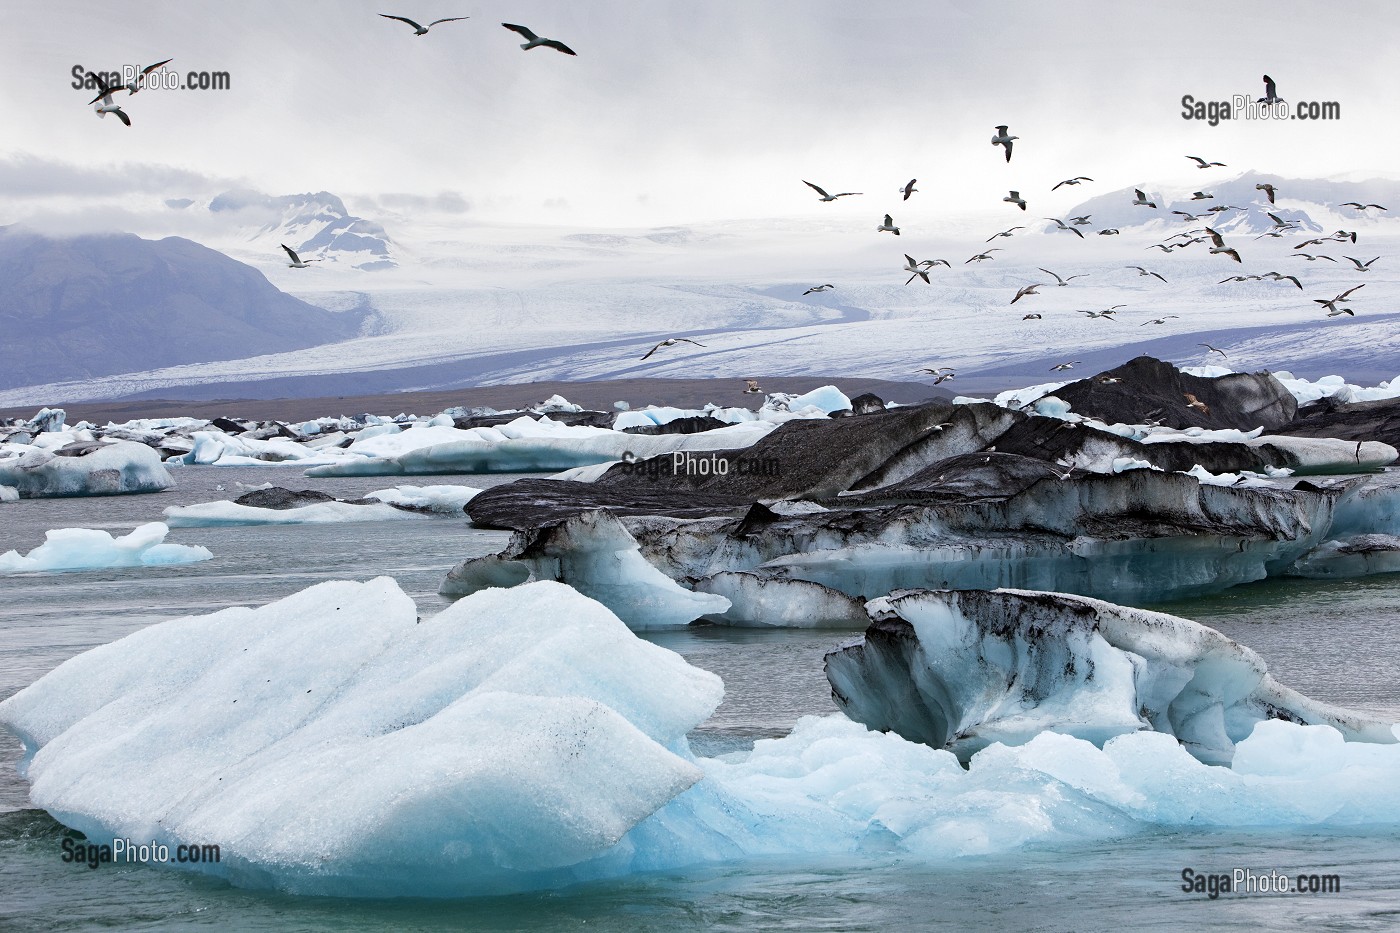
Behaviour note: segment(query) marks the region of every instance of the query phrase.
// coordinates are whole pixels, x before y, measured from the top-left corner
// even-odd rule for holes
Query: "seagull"
[[[1346,302],[1349,300],[1348,296],[1366,285],[1363,284],[1355,286],[1337,296],[1334,300],[1340,302]]]
[[[1228,358],[1227,354],[1224,351],[1214,347],[1207,343],[1198,343],[1199,346],[1206,347],[1208,351],[1207,355],[1212,352],[1220,354],[1223,358]]]
[[[1299,244],[1293,248],[1295,251],[1303,249],[1311,245],[1320,245],[1329,241],[1319,238],[1313,238]]]
[[[1137,270],[1140,276],[1153,276],[1166,283],[1167,280],[1159,274],[1145,269],[1139,266],[1129,266],[1125,268],[1129,268]]]
[[[1191,200],[1213,199],[1215,195],[1199,191],[1193,192]]]
[[[1075,225],[1090,225],[1090,219],[1092,215],[1082,215],[1080,216],[1070,218],[1071,223]]]
[[[1309,261],[1315,261],[1321,259],[1337,262],[1336,258],[1321,254],[1310,254],[1299,252],[1292,254],[1297,257],[1303,258]]]
[[[558,40],[548,39],[542,39],[526,27],[514,24],[502,23],[502,27],[517,33],[527,41],[520,46],[524,50],[529,50],[540,46],[552,48],[562,53],[573,56],[578,54]]]
[[[1364,263],[1357,259],[1349,256],[1342,257],[1346,259],[1354,264],[1356,271],[1363,272],[1369,271],[1369,266],[1381,257],[1378,256]]]
[[[891,215],[886,214],[882,224],[876,228],[877,232],[890,232],[897,236],[901,234],[898,226],[894,225]]]
[[[1345,202],[1341,205],[1352,207],[1360,211],[1363,211],[1367,209],[1374,208],[1384,211],[1388,209],[1380,205],[1372,203],[1364,204],[1357,202]]]
[[[99,92],[88,104],[93,105],[123,89],[122,85],[110,86],[106,85],[102,78],[94,72],[88,71],[86,75],[86,79],[96,84]]]
[[[102,97],[101,102],[94,107],[95,111],[100,118],[105,116],[109,113],[116,115],[123,124],[127,126],[131,126],[131,121],[128,115],[122,110],[121,106],[113,103],[111,97]]]
[[[698,346],[703,347],[706,346],[688,338],[667,338],[657,344],[640,359],[645,360],[659,349],[673,346],[680,342],[686,342]]]
[[[1052,191],[1057,189],[1062,186],[1067,185],[1078,185],[1085,181],[1093,181],[1094,179],[1084,176],[1079,176],[1072,178],[1063,180],[1052,187]]]
[[[1339,308],[1332,306],[1328,312],[1327,316],[1330,317],[1338,316],[1343,314],[1355,317],[1353,310],[1346,308]]]
[[[863,193],[855,192],[847,192],[835,194],[829,194],[822,188],[804,179],[804,183],[817,192],[820,196],[820,201],[825,202],[831,202],[845,196],[861,195]]]
[[[1256,100],[1256,103],[1272,104],[1281,102],[1284,100],[1277,96],[1275,81],[1267,75],[1264,75],[1262,79],[1265,87],[1264,97]]]
[[[984,242],[991,242],[995,239],[1001,237],[1011,237],[1016,230],[1025,229],[1025,226],[1014,226],[1004,231],[995,234]]]
[[[1200,400],[1193,393],[1183,393],[1183,396],[1187,403],[1187,407],[1197,410],[1206,415],[1210,415],[1210,410],[1208,405]]]
[[[1058,225],[1058,229],[1070,232],[1083,239],[1083,234],[1073,226],[1067,225],[1064,221],[1057,218],[1043,218],[1052,221]]]
[[[907,262],[904,271],[908,271],[912,273],[910,277],[906,282],[906,285],[911,284],[915,277],[921,277],[926,284],[931,284],[928,274],[927,268],[920,268],[924,264],[916,262],[910,255],[904,254]]]
[[[996,257],[992,257],[988,254],[995,251],[1000,251],[1000,248],[991,248],[975,255],[963,263],[966,264],[977,261],[992,260]]]
[[[290,260],[289,268],[308,268],[308,262],[322,261],[320,259],[302,260],[295,251],[283,244],[279,244],[287,254]]]
[[[1057,274],[1047,269],[1038,267],[1039,271],[1045,272],[1055,278],[1057,286],[1066,286],[1068,282],[1080,277],[1087,277],[1089,274],[1080,274],[1072,275],[1067,278],[1062,278]]]
[[[1219,205],[1211,207],[1207,211],[1207,213],[1214,213],[1232,210],[1244,210],[1245,208],[1227,205]]]
[[[1356,232],[1351,232],[1339,230],[1331,234],[1331,238],[1339,242],[1349,240],[1354,244],[1358,241]]]
[[[1005,125],[999,125],[995,127],[997,133],[991,140],[992,145],[1003,145],[1005,148],[1005,159],[1009,164],[1012,154],[1012,141],[1020,137],[1008,135],[1008,127]]]
[[[1042,319],[1042,315],[1039,313],[1031,313],[1023,316],[1022,320],[1038,320]]]
[[[1024,212],[1027,208],[1027,202],[1019,196],[1019,192],[1015,190],[1011,190],[1008,197],[1001,199],[1005,202],[1016,204]]]
[[[1157,248],[1163,250],[1164,253],[1168,253],[1172,252],[1174,248],[1177,248],[1178,244],[1153,244],[1145,249]]]
[[[914,188],[917,179],[911,179],[901,190],[903,195],[903,200],[908,200],[912,193],[916,193],[918,189]]]
[[[1292,221],[1287,221],[1283,219],[1276,214],[1271,212],[1266,212],[1266,216],[1268,216],[1273,223],[1275,228],[1280,231],[1288,229],[1293,229],[1297,227],[1296,223]]]
[[[1166,315],[1159,318],[1155,318],[1144,322],[1138,326],[1157,325],[1165,324],[1168,319],[1174,319],[1178,317],[1177,315]]]
[[[1014,304],[1023,297],[1030,295],[1038,295],[1037,289],[1048,283],[1036,283],[1020,288],[1010,303]]]
[[[1076,365],[1081,363],[1083,361],[1071,361],[1067,362],[1064,362],[1051,367],[1050,371],[1055,372],[1067,371],[1071,369]]]
[[[1225,284],[1229,282],[1241,282],[1253,280],[1260,280],[1263,276],[1255,275],[1234,275],[1236,276],[1231,276],[1224,280],[1222,280],[1217,284]]]
[[[1270,204],[1275,204],[1275,194],[1276,188],[1272,184],[1264,183],[1254,185],[1256,190],[1264,191]]]
[[[1193,222],[1205,216],[1205,214],[1197,215],[1189,212],[1177,210],[1173,210],[1171,213],[1182,217],[1188,222]]]
[[[746,386],[742,394],[757,394],[763,391],[760,387],[758,381],[753,379],[745,379]]]
[[[919,372],[930,374],[933,377],[935,386],[943,382],[955,378],[955,371],[951,368],[940,367],[936,369],[926,368],[920,368]]]
[[[132,82],[130,82],[125,86],[128,91],[129,95],[137,93],[141,87],[141,83],[149,74],[173,61],[173,58],[147,66],[141,71]]]
[[[386,14],[378,14],[382,17],[387,18],[405,23],[413,27],[415,36],[422,36],[427,34],[432,27],[441,23],[464,20],[470,17],[456,17],[440,19],[434,21],[425,26],[405,17]]]
[[[1089,318],[1094,318],[1110,320],[1116,320],[1113,316],[1115,312],[1112,310],[1098,311],[1100,312],[1080,310],[1078,313],[1084,314]]]
[[[1214,166],[1222,167],[1226,167],[1225,163],[1215,162],[1209,162],[1197,156],[1187,156],[1185,157],[1196,162],[1198,168],[1203,169]]]
[[[1209,235],[1214,245],[1209,250],[1209,254],[1222,254],[1230,256],[1237,262],[1243,262],[1235,249],[1226,247],[1222,235],[1210,228],[1206,228],[1206,231]]]
[[[1270,272],[1264,274],[1261,278],[1267,278],[1276,281],[1291,281],[1298,289],[1302,289],[1301,283],[1296,276],[1286,275],[1276,272]]]
[[[822,284],[820,285],[811,287],[802,293],[804,297],[809,294],[823,292],[834,288],[834,285],[828,284]]]
[[[1132,203],[1136,206],[1147,206],[1155,209],[1158,206],[1153,202],[1149,200],[1141,189],[1134,189],[1136,197]]]
[[[1117,235],[1121,232],[1116,228],[1105,228],[1097,231],[1097,235]]]

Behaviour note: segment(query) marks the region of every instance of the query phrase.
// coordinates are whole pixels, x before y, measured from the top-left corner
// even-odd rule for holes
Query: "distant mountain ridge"
[[[397,264],[392,254],[393,242],[382,225],[350,213],[341,198],[326,191],[279,196],[274,196],[250,189],[236,189],[221,193],[209,201],[208,210],[213,214],[238,215],[238,219],[256,226],[249,239],[265,239],[276,249],[272,241],[284,243],[309,257],[320,255],[364,271],[394,268]]]
[[[277,290],[260,272],[221,253],[180,237],[149,240],[128,233],[55,238],[11,225],[0,229],[0,388],[72,380],[193,363],[237,359],[309,347],[356,336],[365,316],[362,312],[331,313]]]

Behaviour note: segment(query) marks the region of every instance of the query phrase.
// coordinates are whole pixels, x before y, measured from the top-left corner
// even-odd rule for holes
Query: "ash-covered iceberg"
[[[127,535],[116,537],[103,530],[75,528],[48,530],[44,543],[25,554],[12,550],[0,555],[0,573],[18,573],[48,571],[74,571],[132,567],[176,565],[204,561],[212,558],[211,552],[203,546],[183,545],[163,542],[170,528],[159,522],[140,525]]]
[[[420,487],[404,485],[368,493],[358,500],[340,500],[317,490],[290,490],[279,487],[255,490],[231,501],[219,501],[168,507],[163,511],[171,527],[204,527],[258,525],[325,524],[397,520],[429,515],[462,515],[464,507],[480,490],[471,487],[442,485]]]
[[[552,580],[567,583],[581,593],[605,605],[635,631],[684,625],[710,614],[722,614],[731,608],[730,600],[718,594],[688,590],[654,567],[639,553],[639,546],[615,516],[604,509],[581,513],[568,521],[527,532],[516,532],[507,548],[499,554],[466,560],[451,570],[439,590],[446,596],[464,596],[489,588],[505,587],[538,580]]]
[[[850,717],[868,726],[967,757],[993,743],[1020,745],[1045,731],[1069,734],[1101,745],[1114,736],[1151,729],[1174,737],[1195,757],[1207,763],[1229,764],[1236,748],[1262,720],[1275,719],[1334,728],[1349,740],[1385,743],[1396,742],[1389,725],[1310,699],[1275,682],[1259,655],[1216,631],[1186,619],[1064,594],[1020,591],[923,591],[898,592],[866,604],[873,620],[862,642],[828,654],[826,668],[836,702]]]
[[[11,445],[16,455],[0,459],[0,485],[14,487],[21,498],[115,495],[119,494],[157,492],[170,488],[174,483],[156,451],[143,444],[123,441],[109,444],[90,444],[53,451],[35,446]]]

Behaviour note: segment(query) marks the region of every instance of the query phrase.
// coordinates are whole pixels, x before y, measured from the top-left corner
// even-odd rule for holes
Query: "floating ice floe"
[[[221,861],[192,867],[243,886],[304,894],[363,897],[492,895],[706,863],[766,857],[859,859],[873,853],[933,862],[1036,845],[1074,843],[1163,828],[1395,826],[1400,823],[1400,746],[1348,741],[1334,727],[1265,720],[1234,745],[1233,768],[1202,764],[1169,734],[1143,729],[1108,738],[1101,747],[1069,735],[1044,732],[1015,747],[995,743],[974,754],[965,770],[953,753],[864,728],[840,715],[801,719],[791,734],[718,759],[695,758],[684,736],[717,708],[724,691],[718,678],[635,636],[605,608],[555,583],[480,592],[421,622],[414,605],[391,580],[325,584],[257,609],[240,608],[154,625],[71,659],[0,705],[0,722],[24,743],[20,771],[30,782],[30,801],[92,839],[124,838],[163,845],[218,844]],[[1194,658],[1202,647],[1179,627],[1154,633],[1154,657]],[[1156,668],[1158,686],[1181,680],[1185,670]]]
[[[174,485],[157,452],[141,443],[118,442],[107,444],[93,444],[80,452],[57,454],[40,446],[7,444],[9,457],[0,452],[0,485],[14,487],[22,498],[93,496],[163,491]],[[40,435],[58,437],[63,435]]]
[[[0,503],[19,501],[19,492],[15,487],[0,485]]]
[[[163,512],[171,527],[195,527],[263,525],[327,524],[412,519],[428,514],[463,515],[463,508],[480,490],[472,487],[443,485],[421,487],[407,485],[367,493],[362,500],[350,502],[328,498],[299,505],[265,507],[234,501],[222,501],[167,507]],[[292,501],[304,501],[306,494],[294,494],[302,497]]]
[[[1336,375],[1328,375],[1312,381],[1296,378],[1291,372],[1281,371],[1273,374],[1297,399],[1300,406],[1327,399],[1340,403],[1351,403],[1382,400],[1400,397],[1400,375],[1375,387],[1363,387],[1347,383],[1343,377]]]
[[[157,522],[139,526],[127,535],[115,538],[107,531],[76,528],[47,530],[45,543],[36,547],[25,555],[13,550],[0,555],[0,573],[17,573],[41,571],[75,571],[130,567],[176,565],[212,559],[211,553],[206,547],[163,543],[169,529],[166,524]]]

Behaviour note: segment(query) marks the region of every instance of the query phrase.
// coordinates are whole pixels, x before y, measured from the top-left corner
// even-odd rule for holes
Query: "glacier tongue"
[[[1388,726],[1305,697],[1275,682],[1256,653],[1207,627],[1177,617],[1064,594],[1011,590],[977,591],[904,591],[870,601],[866,607],[874,620],[862,642],[827,655],[827,673],[837,703],[853,720],[967,757],[994,742],[1020,746],[1045,730],[1069,734],[1101,745],[1113,736],[1149,729],[1173,736],[1195,757],[1208,763],[1229,764],[1236,746],[1264,719],[1332,726],[1348,739],[1387,743],[1397,741]]]

